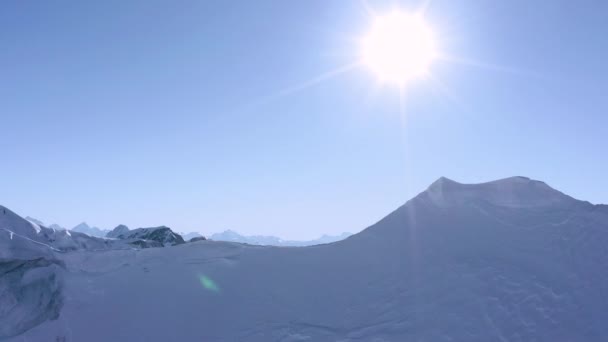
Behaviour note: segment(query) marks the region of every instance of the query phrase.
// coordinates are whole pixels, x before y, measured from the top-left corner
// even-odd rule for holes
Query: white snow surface
[[[466,185],[443,179],[371,227],[340,242],[303,248],[262,247],[225,242],[201,241],[172,247],[135,250],[75,251],[55,255],[64,263],[62,296],[64,300],[58,319],[51,319],[8,341],[253,341],[388,342],[419,341],[608,341],[608,272],[608,207],[575,200],[537,181],[517,177],[476,185]]]

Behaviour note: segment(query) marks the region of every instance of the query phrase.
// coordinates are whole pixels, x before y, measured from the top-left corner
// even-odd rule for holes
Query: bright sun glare
[[[437,55],[433,33],[421,15],[397,11],[395,11],[385,16],[381,16],[376,18],[371,30],[363,39],[362,46],[362,61],[375,72],[381,81],[395,83],[402,85],[416,79],[423,77],[428,74],[430,66]]]

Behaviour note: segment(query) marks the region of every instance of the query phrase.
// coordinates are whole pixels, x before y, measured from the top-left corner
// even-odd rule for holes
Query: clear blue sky
[[[351,39],[365,33],[371,22],[359,0],[265,1],[165,1],[149,0],[63,1],[1,1],[0,5],[0,202],[19,213],[70,227],[84,220],[107,229],[121,223],[134,227],[166,224],[179,231],[213,232],[231,228],[246,234],[272,234],[287,238],[310,238],[324,233],[355,232],[373,223],[442,176],[463,182],[480,182],[519,174],[539,179],[578,198],[597,203],[608,202],[608,95],[608,1],[516,0],[512,1],[432,0],[426,17],[440,38],[440,49],[447,54],[489,65],[484,66],[438,61],[432,71],[445,89],[432,82],[419,82],[409,89],[405,119],[400,113],[397,90],[379,85],[367,69],[356,69],[290,94],[281,92],[353,61],[360,47]],[[368,1],[379,13],[392,7],[389,1]],[[418,1],[399,4],[406,10],[420,5]]]

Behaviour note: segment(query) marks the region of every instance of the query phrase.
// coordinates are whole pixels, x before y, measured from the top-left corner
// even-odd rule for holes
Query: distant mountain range
[[[242,235],[235,231],[231,230],[227,230],[221,233],[217,233],[210,236],[210,240],[220,241],[224,241],[244,243],[253,245],[274,246],[307,246],[331,243],[345,239],[352,235],[351,233],[345,232],[339,235],[324,235],[317,239],[301,241],[297,240],[284,240],[278,237],[274,236],[255,235],[249,236]]]
[[[323,235],[317,239],[309,240],[285,240],[275,236],[267,235],[243,235],[233,230],[225,230],[224,232],[212,234],[210,238],[211,240],[243,243],[252,245],[271,246],[286,246],[299,247],[324,244],[331,243],[345,239],[353,234],[347,232],[337,235]],[[70,229],[71,231],[83,233],[93,237],[97,237],[102,238],[106,237],[115,238],[112,234],[110,230],[88,225],[85,221]],[[31,222],[56,230],[67,230],[56,224],[46,225],[41,221],[27,215],[26,219]],[[194,238],[199,238],[204,236],[197,232],[182,233],[180,234],[186,242]],[[123,227],[123,225],[119,225],[118,227]]]
[[[106,237],[106,234],[111,230],[103,229],[94,226],[90,226],[85,222],[83,222],[70,229],[71,231],[83,233],[95,237]],[[38,225],[50,228],[56,230],[68,230],[60,225],[54,223],[47,226],[43,221],[37,219],[30,216],[26,216],[25,219]]]

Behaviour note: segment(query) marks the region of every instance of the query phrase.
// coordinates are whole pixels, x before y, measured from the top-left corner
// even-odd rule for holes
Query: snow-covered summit
[[[566,195],[559,191],[552,188],[542,181],[533,180],[529,178],[517,176],[479,184],[462,184],[444,177],[440,178],[432,184],[429,187],[422,195],[426,196],[439,206],[461,205],[473,201],[483,201],[497,206],[510,207],[541,207],[571,205],[577,201],[571,197]]]
[[[106,237],[111,238],[119,238],[124,235],[128,233],[130,230],[126,225],[120,224],[112,230],[107,233],[106,236]]]
[[[102,229],[97,227],[93,227],[89,225],[85,222],[83,222],[70,229],[73,231],[82,233],[95,237],[105,237],[108,232],[108,230]]]

